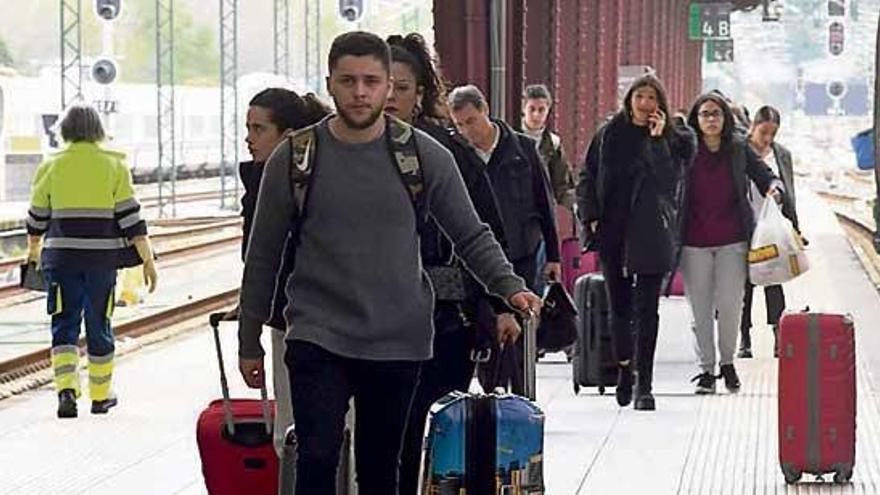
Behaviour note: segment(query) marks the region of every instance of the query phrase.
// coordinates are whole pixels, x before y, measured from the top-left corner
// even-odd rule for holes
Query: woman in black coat
[[[678,188],[680,172],[693,155],[694,145],[693,133],[685,126],[671,124],[666,94],[661,82],[654,75],[645,75],[635,81],[624,97],[624,108],[597,132],[590,145],[577,189],[578,212],[592,245],[598,250],[610,302],[612,335],[619,369],[616,397],[620,407],[632,402],[634,376],[632,363],[634,359],[637,385],[634,408],[638,410],[655,410],[655,401],[651,393],[654,355],[659,324],[658,305],[662,282],[672,267],[674,258],[675,195]]]

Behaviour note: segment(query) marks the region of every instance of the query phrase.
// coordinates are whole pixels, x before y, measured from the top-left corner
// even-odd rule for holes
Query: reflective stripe
[[[52,211],[51,216],[55,219],[77,219],[81,218],[104,219],[114,219],[114,211],[107,209],[70,209],[56,209]]]
[[[56,293],[55,294],[55,302],[54,311],[52,311],[50,315],[52,316],[60,314],[63,312],[63,306],[62,289],[60,284],[55,284]],[[77,351],[77,358],[78,356],[78,349]]]
[[[123,238],[94,239],[65,237],[58,237],[56,238],[47,238],[44,242],[44,248],[79,249],[110,250],[126,248],[128,244]]]
[[[109,320],[111,318],[115,308],[115,283],[112,289],[109,291],[108,298],[106,305],[105,317]],[[112,359],[112,354],[110,354],[110,358]],[[98,357],[93,359],[99,359]]]
[[[57,375],[76,373],[77,369],[78,369],[77,365],[71,365],[58,365],[54,366],[54,373]]]
[[[138,211],[136,211],[124,217],[118,221],[120,228],[126,229],[135,225],[142,220],[140,216]]]
[[[111,353],[104,356],[97,356],[89,355],[88,357],[90,364],[101,364],[112,363],[115,355]]]
[[[41,230],[47,230],[49,225],[49,220],[35,220],[32,216],[28,216],[26,220],[26,225],[34,229]]]
[[[54,358],[54,356],[62,356],[68,354],[75,354],[78,358],[78,352],[79,348],[74,345],[60,345],[51,348],[51,354]]]
[[[90,385],[101,385],[106,384],[110,382],[112,378],[112,369],[109,374],[100,376],[90,374],[89,379]]]
[[[114,210],[117,212],[125,211],[125,210],[137,207],[139,207],[139,203],[134,197],[116,203]]]
[[[48,218],[52,212],[51,208],[47,208],[39,207],[31,205],[28,212],[34,217],[43,218]]]

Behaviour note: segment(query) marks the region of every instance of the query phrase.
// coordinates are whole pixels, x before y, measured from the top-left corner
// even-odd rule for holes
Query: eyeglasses
[[[721,118],[723,115],[722,111],[718,110],[713,111],[700,111],[698,114],[699,117],[706,120],[710,119],[714,119]]]

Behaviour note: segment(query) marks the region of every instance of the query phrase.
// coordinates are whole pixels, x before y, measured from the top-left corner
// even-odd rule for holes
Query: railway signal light
[[[828,47],[829,53],[834,56],[839,56],[844,50],[844,24],[838,21],[835,21],[829,24]]]
[[[339,0],[339,15],[346,20],[350,22],[354,22],[358,21],[362,18],[364,11],[364,0]]]
[[[121,0],[96,0],[96,12],[99,17],[107,21],[114,20],[119,14],[121,10]]]

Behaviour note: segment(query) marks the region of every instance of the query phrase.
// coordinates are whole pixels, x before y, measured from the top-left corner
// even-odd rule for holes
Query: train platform
[[[777,424],[776,361],[772,356],[772,336],[765,324],[753,329],[756,358],[736,361],[744,386],[738,394],[729,394],[720,387],[717,396],[695,396],[690,378],[696,374],[686,302],[672,297],[661,302],[661,326],[656,368],[657,412],[641,412],[617,407],[612,392],[601,397],[594,388],[573,392],[570,366],[561,355],[550,355],[538,364],[538,403],[546,413],[545,470],[546,495],[595,494],[880,494],[880,352],[880,334],[872,328],[880,319],[880,298],[831,211],[817,195],[805,190],[799,193],[799,211],[806,236],[810,239],[810,271],[785,287],[789,308],[852,313],[855,318],[858,362],[858,415],[856,464],[852,483],[841,486],[811,481],[793,486],[785,485],[777,461]],[[0,494],[204,494],[195,434],[196,417],[204,407],[220,395],[218,374],[212,339],[204,317],[191,322],[167,329],[163,335],[119,343],[122,353],[113,383],[121,404],[107,416],[90,416],[85,399],[80,401],[80,418],[62,421],[55,418],[56,394],[48,385],[0,401]],[[235,367],[236,339],[234,326],[222,328],[233,395],[256,397],[255,392],[246,390]],[[168,272],[165,279],[170,291],[177,278],[201,279],[198,270]],[[46,329],[48,318],[30,314],[27,325],[35,331],[41,318]],[[0,309],[0,328],[17,324],[12,318],[3,320],[6,309]],[[756,297],[755,316],[763,314],[763,297]]]

